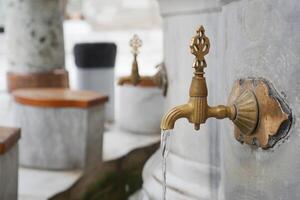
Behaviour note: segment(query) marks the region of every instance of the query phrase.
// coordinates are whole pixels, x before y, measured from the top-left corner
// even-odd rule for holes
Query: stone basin
[[[134,133],[141,134],[160,134],[160,121],[162,117],[163,113],[163,105],[164,99],[162,90],[153,85],[149,84],[143,84],[143,83],[136,86],[130,85],[128,84],[117,87],[117,92],[119,92],[119,99],[117,103],[118,108],[117,123],[120,128]]]

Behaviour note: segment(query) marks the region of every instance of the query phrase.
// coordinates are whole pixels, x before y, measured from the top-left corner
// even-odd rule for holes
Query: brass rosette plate
[[[285,101],[275,89],[271,83],[264,79],[260,78],[251,78],[247,79],[240,79],[235,83],[229,98],[229,104],[237,107],[237,118],[239,115],[239,109],[244,113],[240,113],[243,124],[248,121],[248,124],[252,125],[252,129],[238,125],[237,119],[233,120],[235,125],[234,132],[234,136],[239,142],[267,149],[273,147],[277,143],[288,137],[288,133],[292,123],[292,114],[291,110]],[[255,110],[254,102],[257,103],[257,121],[252,120],[255,114]],[[242,117],[250,114],[249,113],[253,115],[246,118]],[[248,102],[247,102],[242,99],[248,99]],[[252,109],[248,110],[250,106]],[[253,126],[255,122],[257,124],[254,126]]]

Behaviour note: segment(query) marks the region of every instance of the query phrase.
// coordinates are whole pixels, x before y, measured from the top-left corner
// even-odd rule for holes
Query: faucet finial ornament
[[[138,55],[139,53],[139,48],[142,47],[142,43],[143,45],[142,41],[137,34],[134,34],[131,40],[130,41],[130,45],[132,48],[132,52],[134,55]]]
[[[208,66],[207,65],[204,56],[208,54],[209,52],[210,47],[210,43],[209,39],[205,34],[205,30],[203,26],[200,26],[198,30],[197,29],[197,34],[192,38],[190,46],[191,52],[194,56],[195,54],[195,60],[193,66],[195,69],[195,73],[203,72],[203,69]]]

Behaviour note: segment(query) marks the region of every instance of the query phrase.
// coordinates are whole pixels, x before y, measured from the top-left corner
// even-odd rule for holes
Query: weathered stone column
[[[228,97],[230,91],[234,80],[241,78],[254,77],[262,77],[270,81],[274,86],[278,92],[282,93],[290,107],[296,120],[289,133],[289,138],[278,143],[272,149],[264,150],[252,148],[247,145],[242,145],[234,139],[232,124],[228,123],[221,128],[223,161],[223,173],[222,177],[224,184],[224,192],[226,200],[250,200],[254,199],[275,200],[283,199],[288,200],[299,199],[300,181],[300,139],[299,135],[300,131],[300,125],[298,119],[300,116],[300,81],[299,77],[300,73],[300,33],[300,5],[298,0],[253,0],[233,1],[226,0],[222,10],[222,29],[223,37],[222,41],[223,57],[222,62],[224,71],[219,72],[223,75],[223,94],[219,94],[224,98]]]
[[[221,67],[218,65],[217,58],[219,56],[218,41],[218,29],[219,17],[221,9],[217,1],[207,0],[200,1],[196,0],[160,0],[159,2],[164,24],[164,50],[165,62],[168,74],[169,85],[165,108],[165,113],[173,107],[187,102],[190,83],[193,75],[193,58],[189,46],[191,38],[195,35],[197,28],[202,24],[206,29],[206,35],[211,39],[211,46],[210,53],[207,57],[207,64],[206,75],[208,83],[209,93],[209,103],[214,105],[227,102],[216,102],[215,93],[213,86],[217,81],[215,77]],[[171,148],[167,162],[167,199],[189,199],[214,200],[218,199],[218,191],[220,178],[219,165],[219,139],[217,133],[217,120],[208,120],[206,124],[201,125],[201,131],[194,131],[193,126],[183,119],[176,122],[175,129],[171,136]],[[159,150],[148,162],[144,169],[144,193],[152,199],[161,199],[162,193],[161,153]]]
[[[63,28],[62,24],[63,16],[60,1],[58,0],[7,0],[6,32],[7,38],[7,46],[9,71],[7,75],[8,89],[11,90],[18,88],[31,87],[68,87],[68,75],[64,68],[64,51]]]

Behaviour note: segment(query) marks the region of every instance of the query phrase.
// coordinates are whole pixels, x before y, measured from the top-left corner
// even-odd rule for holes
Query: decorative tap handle
[[[207,65],[204,56],[208,54],[209,53],[210,43],[209,39],[205,34],[205,30],[203,26],[200,26],[198,30],[197,29],[197,34],[192,38],[190,46],[191,52],[194,56],[195,54],[195,60],[193,66],[195,69],[196,73],[203,73],[203,67],[204,69]]]
[[[134,34],[133,38],[130,40],[130,45],[132,48],[132,52],[134,55],[138,55],[139,53],[139,49],[142,45],[142,41],[138,36],[137,34]]]

